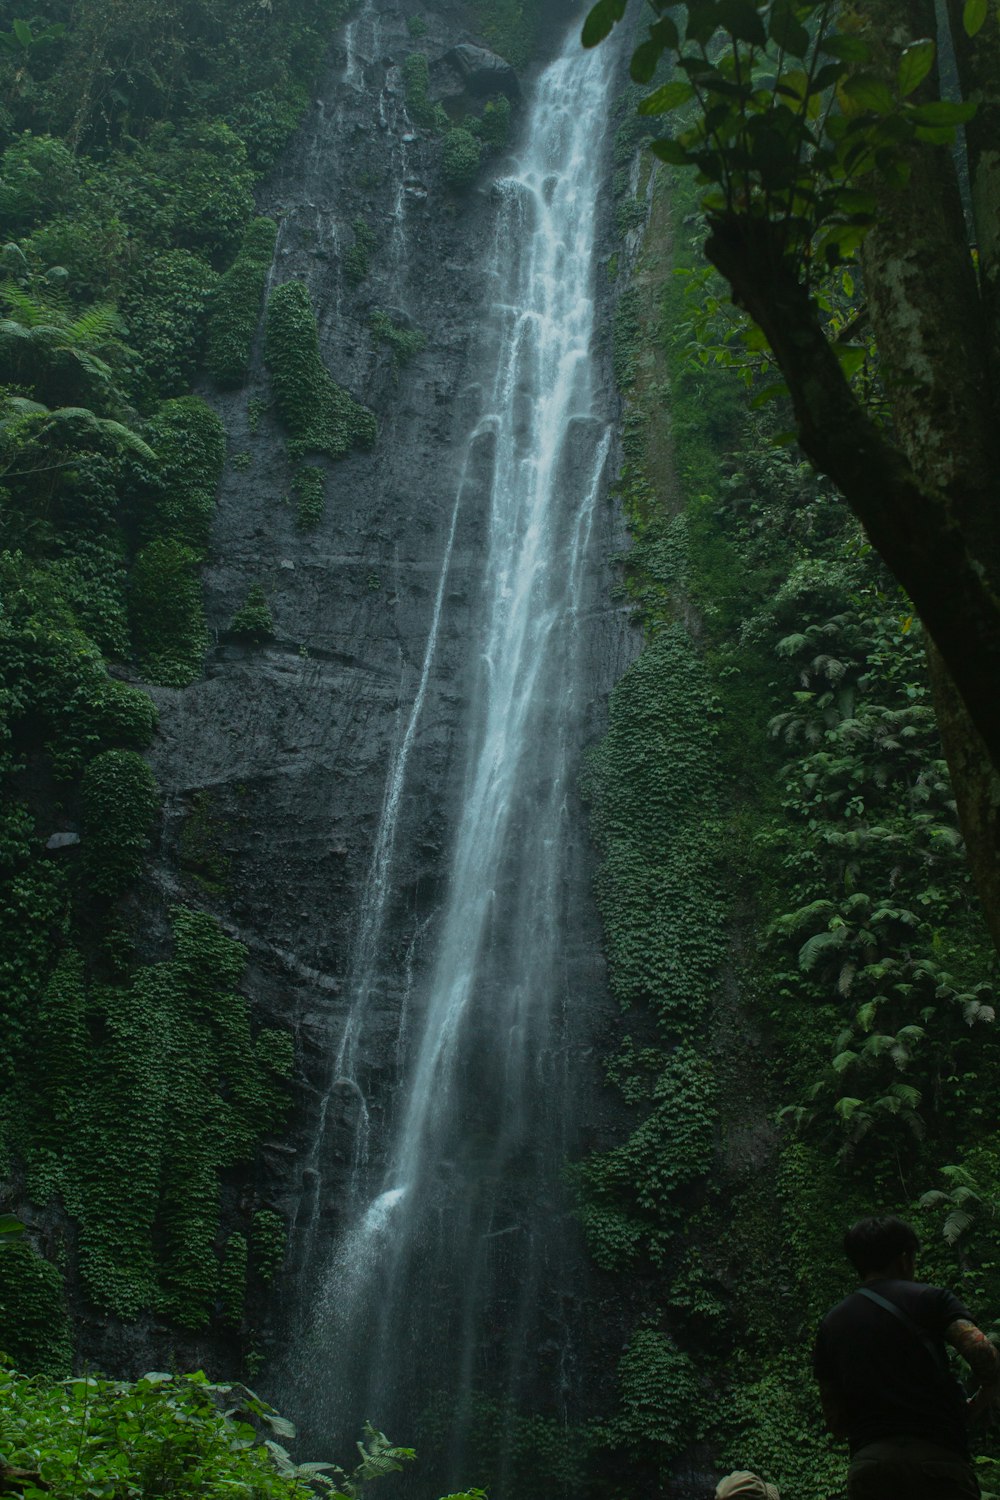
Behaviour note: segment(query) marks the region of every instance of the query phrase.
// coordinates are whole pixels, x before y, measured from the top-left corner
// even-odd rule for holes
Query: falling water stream
[[[301,1356],[311,1397],[310,1426],[344,1445],[368,1416],[404,1442],[420,1424],[443,1430],[441,1475],[470,1482],[468,1435],[485,1411],[530,1404],[543,1386],[555,1411],[571,1384],[575,1332],[554,1292],[573,1232],[560,1183],[573,1106],[573,980],[564,945],[569,910],[582,896],[585,878],[570,866],[578,840],[570,815],[581,747],[588,612],[594,607],[589,546],[612,435],[605,414],[596,411],[590,363],[594,324],[595,227],[611,78],[606,56],[581,52],[575,27],[562,55],[538,78],[519,155],[495,191],[497,221],[485,329],[483,408],[468,438],[420,673],[411,705],[399,722],[355,945],[349,1013],[331,1065],[331,1088],[361,1088],[355,1066],[380,954],[399,812],[437,649],[457,527],[472,507],[489,518],[466,728],[467,753],[444,902],[425,935],[430,958],[414,971],[400,1086],[383,1139],[372,1141],[362,1095],[354,1156],[353,1219],[324,1265],[322,1248]],[[495,1500],[504,1500],[504,1441],[498,1438],[492,1464]]]

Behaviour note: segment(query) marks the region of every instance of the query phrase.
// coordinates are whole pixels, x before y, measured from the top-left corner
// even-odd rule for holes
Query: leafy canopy
[[[631,59],[631,77],[642,86],[652,84],[664,59],[671,63],[670,76],[641,101],[638,113],[658,122],[691,104],[676,134],[664,127],[650,147],[663,162],[695,168],[707,191],[703,201],[710,218],[737,216],[767,221],[776,230],[772,243],[779,254],[796,262],[808,282],[816,265],[822,268],[852,257],[874,219],[873,172],[877,171],[894,186],[906,186],[907,168],[900,151],[914,141],[949,145],[958,126],[973,117],[975,103],[914,98],[935,65],[936,42],[922,37],[902,49],[890,81],[851,11],[825,0],[687,0],[681,5],[649,0],[657,15]],[[587,16],[581,37],[586,47],[597,45],[624,15],[627,0],[598,0]],[[983,23],[975,0],[970,0],[964,21],[970,34]]]

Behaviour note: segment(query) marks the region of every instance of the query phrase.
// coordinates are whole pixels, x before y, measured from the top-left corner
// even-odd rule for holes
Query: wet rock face
[[[288,1131],[265,1148],[250,1191],[256,1204],[276,1208],[292,1228],[290,1256],[271,1308],[257,1310],[265,1351],[295,1295],[306,1224],[332,1233],[338,1225],[360,1109],[357,1087],[329,1085],[348,1002],[346,986],[386,788],[386,772],[419,688],[466,445],[490,382],[480,331],[490,296],[490,258],[502,157],[486,163],[474,188],[458,197],[442,182],[442,136],[414,124],[406,108],[405,60],[417,47],[429,57],[432,88],[474,108],[482,93],[518,93],[514,70],[481,47],[458,0],[426,12],[414,5],[366,5],[335,43],[325,81],[281,172],[261,195],[260,210],[280,223],[271,287],[296,277],[308,285],[317,313],[321,352],[332,377],[378,415],[378,442],[335,462],[307,454],[326,473],[326,512],[314,531],[298,528],[286,436],[272,410],[260,346],[247,388],[228,396],[205,391],[225,422],[231,453],[252,456],[224,474],[205,585],[207,616],[217,639],[202,681],[183,691],[155,690],[161,722],[152,762],[165,796],[166,816],[154,873],[160,905],[150,918],[150,949],[165,930],[162,912],[178,899],[208,909],[250,950],[247,982],[262,1021],[294,1032],[298,1068]],[[472,454],[440,607],[437,642],[399,808],[380,956],[357,1076],[376,1136],[399,1077],[401,1016],[428,960],[462,788],[470,676],[477,662],[487,516],[477,501],[477,464],[490,465],[488,435]],[[588,733],[600,733],[606,696],[636,648],[619,606],[606,605],[588,623]],[[597,1036],[610,1025],[596,912],[589,907],[567,938],[584,1032]],[[226,639],[229,620],[259,583],[273,614],[274,638],[261,646]],[[425,340],[405,364],[372,331],[374,312]],[[594,557],[610,560],[624,545],[619,518],[603,501]],[[600,1057],[590,1060],[590,1138],[600,1136]],[[613,415],[609,338],[597,352],[604,413]],[[348,275],[349,253],[365,233],[371,232],[365,275]],[[317,1165],[312,1148],[328,1090],[325,1160]],[[590,861],[578,804],[574,808],[580,861]],[[594,595],[610,600],[611,564],[606,560]],[[406,20],[419,12],[430,29],[415,43]]]
[[[452,69],[460,81],[461,87],[476,96],[489,96],[502,92],[512,99],[518,99],[521,93],[520,84],[515,69],[502,58],[486,49],[463,43],[453,48],[444,56],[443,63]]]

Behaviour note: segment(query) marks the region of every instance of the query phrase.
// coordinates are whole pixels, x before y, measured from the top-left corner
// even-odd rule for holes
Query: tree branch
[[[943,495],[923,483],[901,452],[872,424],[853,395],[824,332],[815,305],[784,256],[779,225],[731,212],[713,219],[706,249],[708,257],[730,284],[736,304],[745,309],[764,332],[791,393],[801,447],[816,466],[833,479],[883,559],[907,591],[950,672],[996,768],[1000,768],[1000,605],[982,561],[974,556]]]

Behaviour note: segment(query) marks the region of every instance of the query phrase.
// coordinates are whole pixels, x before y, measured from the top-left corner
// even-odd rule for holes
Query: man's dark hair
[[[919,1247],[919,1240],[913,1228],[895,1216],[865,1218],[855,1223],[845,1234],[843,1245],[844,1252],[860,1276],[883,1269],[903,1253],[916,1253]]]

